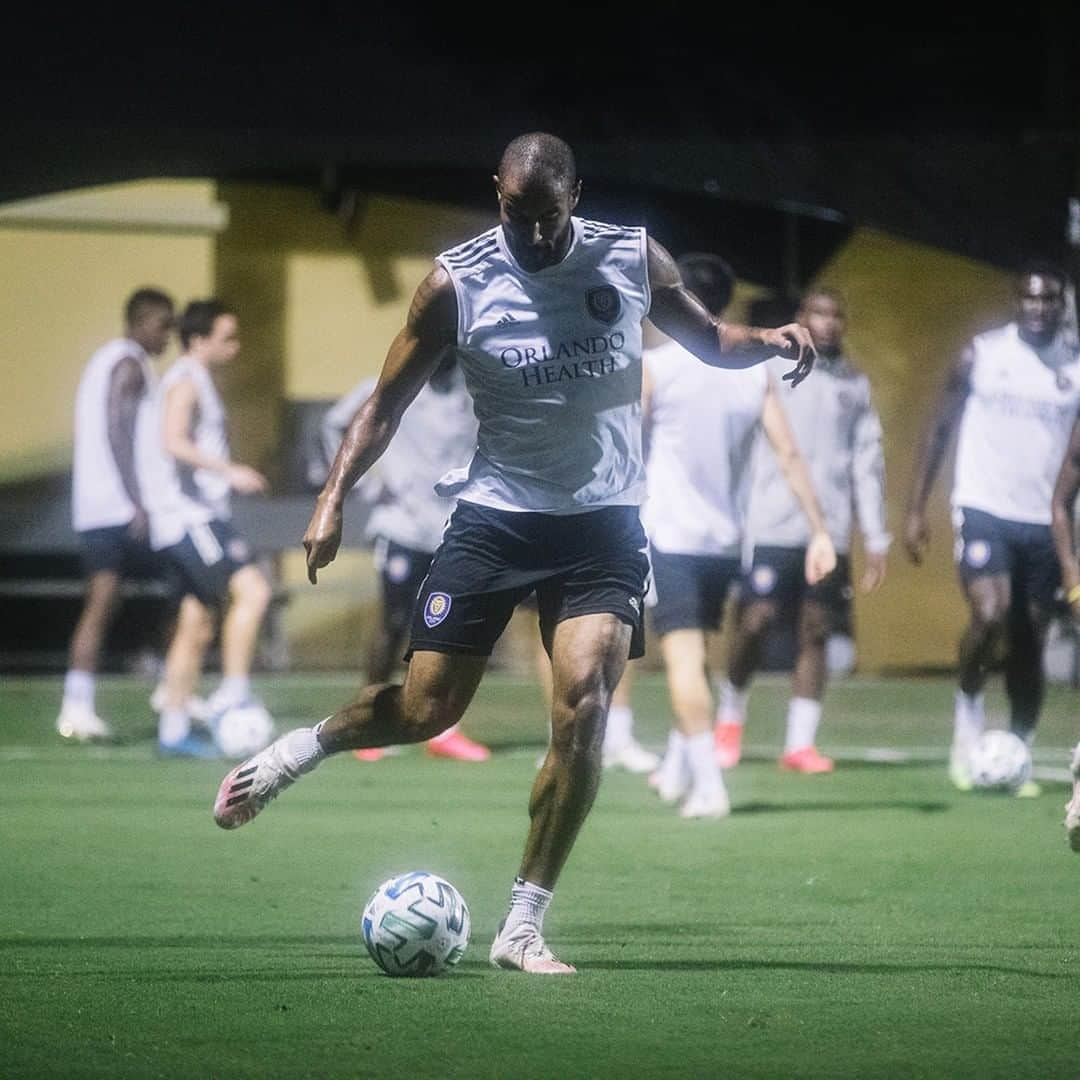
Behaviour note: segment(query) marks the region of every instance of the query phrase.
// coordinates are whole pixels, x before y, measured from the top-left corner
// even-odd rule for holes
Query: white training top
[[[1052,491],[1080,405],[1080,360],[1060,335],[1048,348],[1037,350],[1021,339],[1016,322],[974,338],[970,388],[959,430],[952,506],[974,508],[1011,521],[1040,524],[1050,524]]]
[[[499,226],[437,257],[453,281],[458,309],[458,352],[478,423],[478,446],[469,467],[444,476],[439,493],[498,509],[565,514],[608,505],[637,505],[645,492],[641,445],[641,322],[650,307],[645,230],[592,222],[572,217],[572,241],[566,257],[557,264],[530,274],[516,263]]]
[[[644,361],[651,384],[649,407],[649,447],[647,463],[647,497],[641,517],[652,544],[664,553],[737,557],[741,555],[753,460],[753,450],[760,428],[769,377],[765,364],[745,370],[729,370],[707,366],[673,340],[644,353]]]
[[[136,462],[139,455],[139,427],[147,422],[155,377],[146,352],[136,341],[121,337],[107,343],[92,355],[80,379],[75,401],[75,432],[73,466],[73,528],[78,531],[125,525],[134,517],[135,509],[126,491],[109,442],[108,411],[109,388],[115,368],[122,359],[130,357],[138,362],[144,374],[144,389],[136,419]]]
[[[152,547],[159,549],[180,542],[188,528],[214,520],[227,520],[231,517],[229,481],[223,474],[203,469],[193,469],[165,452],[162,445],[164,402],[170,388],[183,380],[191,380],[196,387],[197,395],[190,435],[201,452],[219,460],[230,460],[225,410],[212,378],[205,366],[184,355],[176,361],[162,378],[156,399],[156,461],[149,452],[145,455],[148,476],[153,469],[153,479],[147,481]]]
[[[450,466],[466,466],[476,448],[477,424],[460,367],[456,367],[439,390],[427,382],[404,413],[393,439],[374,467],[357,483],[356,489],[372,508],[365,527],[368,538],[384,537],[413,550],[433,553],[437,548],[454,501],[437,495],[434,486]],[[378,379],[372,378],[361,383],[326,414],[322,428],[324,449],[331,461],[352,418],[374,390]]]

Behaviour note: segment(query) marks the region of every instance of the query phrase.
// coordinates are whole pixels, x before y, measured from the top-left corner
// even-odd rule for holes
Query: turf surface
[[[541,1077],[1000,1077],[1077,1075],[1080,925],[1076,917],[1080,858],[1068,852],[1060,822],[1067,787],[1052,782],[1032,801],[953,793],[943,771],[951,690],[947,682],[856,682],[837,688],[828,703],[823,749],[893,746],[915,749],[915,761],[886,765],[849,760],[831,777],[789,777],[774,767],[785,688],[764,684],[753,698],[749,739],[762,753],[728,775],[735,813],[725,822],[683,822],[656,801],[639,777],[609,774],[548,915],[548,939],[581,970],[576,978],[547,980],[494,971],[486,963],[487,947],[505,904],[524,833],[526,794],[546,729],[533,686],[492,676],[482,688],[465,727],[499,748],[491,762],[478,766],[429,760],[414,750],[365,766],[345,757],[328,762],[251,825],[230,835],[215,828],[209,810],[224,765],[153,759],[145,685],[106,681],[98,705],[129,741],[104,750],[61,747],[51,732],[60,688],[55,680],[5,680],[0,693],[0,1077],[386,1076]],[[460,968],[445,978],[395,981],[379,973],[363,951],[357,924],[364,900],[391,872],[429,868],[453,880],[470,903],[475,937]],[[286,724],[323,715],[349,694],[346,679],[265,679],[258,689]],[[1039,757],[1060,767],[1076,735],[1077,695],[1057,690],[1049,702]],[[658,746],[667,723],[663,685],[650,676],[636,692],[639,734]]]

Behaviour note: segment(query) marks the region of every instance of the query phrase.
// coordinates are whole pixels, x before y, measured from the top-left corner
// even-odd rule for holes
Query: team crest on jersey
[[[452,604],[452,597],[442,592],[431,592],[428,597],[424,607],[423,614],[424,622],[428,628],[434,628],[443,622],[449,614]]]
[[[965,562],[974,569],[980,569],[986,566],[989,561],[991,553],[990,544],[984,540],[974,540],[966,544],[965,551]]]
[[[586,304],[588,312],[596,319],[608,325],[614,324],[621,314],[622,307],[620,295],[614,287],[609,285],[604,285],[589,290],[586,295]]]
[[[777,571],[770,565],[759,565],[752,570],[751,577],[751,584],[755,592],[759,595],[767,595],[774,589],[777,581]]]

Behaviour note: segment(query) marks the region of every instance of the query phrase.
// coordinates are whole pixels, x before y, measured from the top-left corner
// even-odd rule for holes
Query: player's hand
[[[866,552],[865,567],[860,583],[861,590],[867,594],[877,591],[885,581],[886,573],[887,557],[885,553],[874,553]]]
[[[1064,589],[1065,597],[1070,609],[1073,619],[1080,625],[1080,560],[1074,558],[1071,565],[1064,567]]]
[[[800,324],[792,323],[776,329],[765,330],[762,334],[762,341],[768,345],[775,346],[779,354],[794,359],[796,367],[782,376],[783,380],[790,381],[793,388],[806,378],[812,371],[817,355],[809,330]]]
[[[136,506],[133,516],[127,527],[127,533],[129,537],[137,541],[146,541],[149,535],[149,521],[147,511],[141,506]]]
[[[256,470],[248,466],[236,463],[231,463],[228,468],[226,474],[231,489],[241,494],[265,494],[270,489],[265,477]]]
[[[818,584],[835,569],[837,561],[834,545],[827,533],[822,532],[813,534],[807,547],[804,568],[807,584],[812,586]]]
[[[906,517],[903,532],[903,542],[905,550],[911,562],[916,566],[921,565],[930,541],[930,532],[924,515],[917,511],[909,511]]]
[[[321,495],[316,503],[316,507],[303,539],[303,545],[307,554],[307,569],[309,581],[313,584],[317,584],[317,571],[332,562],[336,556],[342,538],[343,522],[340,504],[328,502]]]

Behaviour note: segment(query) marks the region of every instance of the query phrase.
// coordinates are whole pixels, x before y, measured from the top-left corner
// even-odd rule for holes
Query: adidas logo
[[[511,313],[506,313],[494,324],[498,327],[503,327],[518,322]]]

